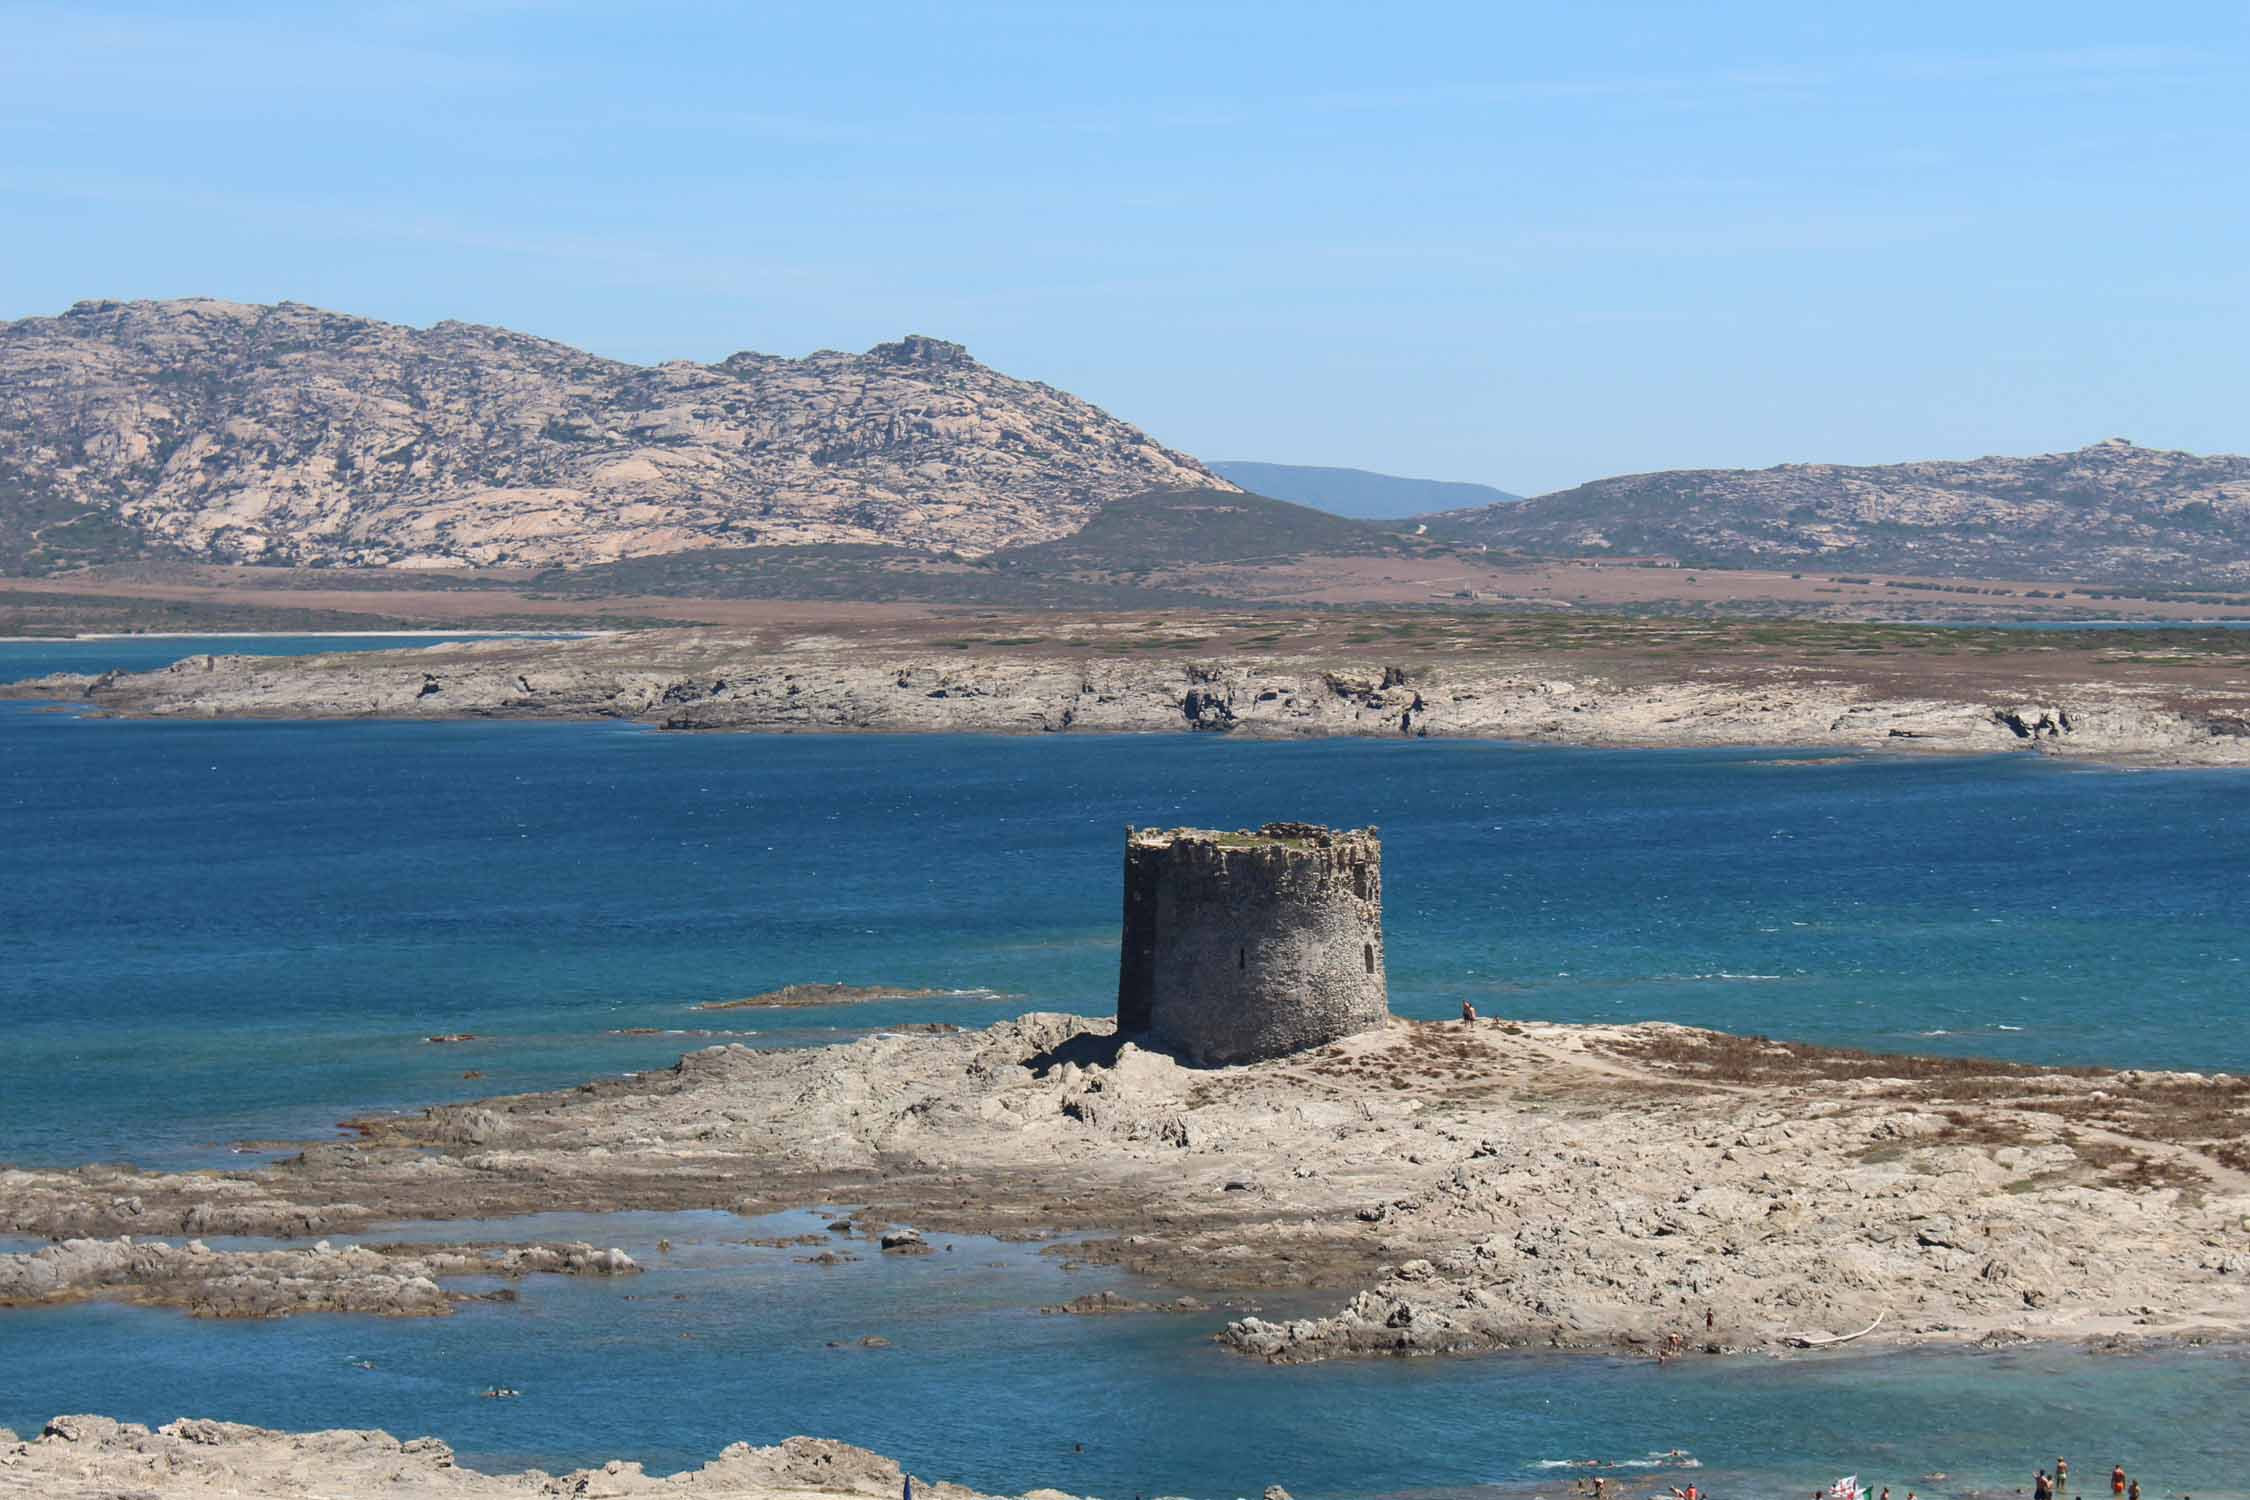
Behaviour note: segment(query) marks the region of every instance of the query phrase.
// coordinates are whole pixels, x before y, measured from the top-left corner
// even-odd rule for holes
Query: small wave
[[[1996,1023],[1993,1029],[2008,1032],[2020,1032],[2024,1030],[2024,1027]]]
[[[1534,1461],[1533,1467],[1546,1470],[1567,1469],[1602,1470],[1627,1469],[1649,1469],[1669,1467],[1701,1467],[1700,1461],[1688,1456],[1683,1451],[1677,1455],[1653,1452],[1645,1457],[1608,1460],[1602,1459],[1557,1460],[1545,1459]]]
[[[627,1027],[610,1029],[604,1035],[629,1038],[664,1037],[681,1037],[704,1038],[751,1036],[760,1034],[756,1029]]]
[[[1915,1034],[1921,1037],[1929,1038],[1949,1036],[1953,1034],[1949,1029],[1937,1029],[1921,1031]]]

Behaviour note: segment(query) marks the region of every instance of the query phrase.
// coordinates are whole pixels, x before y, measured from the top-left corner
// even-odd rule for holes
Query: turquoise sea
[[[1393,1003],[1404,1013],[1658,1018],[1855,1045],[2240,1071],[2250,1067],[2250,775],[2123,772],[2008,758],[1824,757],[1778,752],[1594,752],[1460,742],[1255,744],[1200,737],[689,737],[624,726],[490,723],[139,723],[0,703],[0,1162],[244,1163],[239,1143],[323,1133],[348,1115],[666,1064],[700,1037],[617,1035],[628,1028],[743,1031],[754,1045],[805,1045],[908,1019],[980,1022],[1033,1007],[1105,1013],[1112,1003],[1123,825],[1311,819],[1383,827]],[[1899,1354],[1647,1367],[1598,1359],[1517,1359],[1263,1370],[1221,1356],[1202,1339],[1223,1318],[1044,1319],[1035,1307],[1118,1280],[1023,1248],[960,1240],[953,1254],[822,1270],[734,1242],[766,1230],[722,1215],[617,1218],[570,1231],[635,1251],[658,1268],[629,1284],[527,1283],[521,1304],[476,1306],[437,1324],[322,1318],[230,1326],[111,1306],[0,1314],[0,1426],[33,1427],[63,1409],[438,1432],[477,1464],[700,1460],[730,1441],[817,1431],[898,1455],[919,1471],[1013,1492],[1040,1483],[1099,1493],[1367,1495],[1491,1485],[1568,1495],[1566,1460],[1689,1449],[1705,1468],[1637,1470],[1729,1493],[1802,1494],[1848,1470],[1923,1495],[2018,1486],[2064,1442],[2084,1474],[2125,1458],[2157,1495],[2250,1493],[2250,1366],[2237,1350],[2101,1359],[2079,1352]],[[969,991],[925,1002],[786,1014],[694,1011],[695,1002],[823,978]],[[0,677],[124,664],[89,644],[0,646]],[[164,641],[166,658],[240,643]],[[493,1383],[523,1387],[520,1401],[478,1400]]]

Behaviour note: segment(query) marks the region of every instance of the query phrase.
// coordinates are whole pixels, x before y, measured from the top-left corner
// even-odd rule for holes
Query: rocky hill
[[[914,335],[855,355],[824,350],[798,360],[744,351],[715,364],[628,365],[517,332],[449,321],[422,330],[290,304],[187,300],[79,303],[61,316],[0,324],[0,571],[36,572],[156,550],[218,561],[405,567],[585,564],[713,547],[880,542],[976,554],[1070,534],[1108,501],[1154,488],[1234,489],[1204,466],[1070,394],[986,368],[955,343]]]
[[[1066,609],[1160,609],[1205,607],[1244,599],[1244,584],[1228,565],[1283,567],[1310,557],[1367,559],[1431,549],[1378,526],[1251,494],[1205,489],[1148,491],[1108,502],[1078,530],[1056,540],[1015,545],[974,558],[907,546],[862,544],[720,547],[540,572],[532,584],[545,599],[668,596],[704,599],[820,599]]]
[[[2125,583],[2237,585],[2250,581],[2250,457],[2153,450],[2114,438],[2070,453],[1866,467],[1789,465],[1755,471],[1685,470],[1611,478],[1515,503],[1441,512],[1421,518],[1435,535],[1549,554],[1615,556],[1670,554],[1691,565],[1764,568],[1807,566],[1944,576],[2059,578]]]

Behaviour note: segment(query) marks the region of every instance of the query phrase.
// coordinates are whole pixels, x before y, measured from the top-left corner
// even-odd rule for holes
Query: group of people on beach
[[[2058,1456],[2052,1473],[2043,1468],[2038,1470],[2033,1485],[2033,1500],[2061,1500],[2069,1491],[2070,1471],[2067,1459]],[[2110,1493],[2114,1500],[2143,1500],[2139,1479],[2130,1477],[2120,1462],[2113,1466],[2110,1477]]]
[[[2052,1472],[2043,1467],[2037,1470],[2032,1487],[2032,1500],[2063,1500],[2070,1491],[2070,1467],[2067,1459],[2058,1455]],[[2142,1500],[2142,1489],[2138,1479],[2130,1477],[2120,1462],[2113,1466],[2110,1476],[2110,1493],[2113,1500]],[[1881,1489],[1879,1500],[1892,1500],[1892,1490],[1887,1485]],[[1833,1500],[1833,1496],[1827,1492],[1815,1492],[1811,1500]],[[1914,1490],[1907,1490],[1905,1500],[1919,1500]],[[2181,1500],[2192,1500],[2191,1496],[2183,1496]]]
[[[2032,1500],[2065,1500],[2070,1487],[2070,1468],[2067,1459],[2058,1456],[2052,1473],[2045,1468],[2038,1469],[2032,1488]],[[2143,1500],[2140,1481],[2130,1476],[2122,1464],[2114,1465],[2109,1479],[2112,1500]],[[1622,1500],[1621,1489],[1612,1490],[1606,1475],[1596,1474],[1574,1480],[1573,1490],[1594,1500]],[[1693,1484],[1667,1487],[1671,1500],[1712,1500],[1708,1492]],[[1813,1491],[1809,1500],[1838,1500],[1837,1489]],[[1879,1500],[1894,1500],[1890,1486],[1880,1489]],[[1868,1500],[1869,1490],[1857,1489],[1858,1500]],[[1919,1500],[1916,1491],[1908,1489],[1904,1500]],[[1586,1460],[1587,1467],[1601,1467],[1602,1460]],[[2192,1496],[2182,1496],[2180,1500],[2192,1500]],[[1672,1456],[1685,1457],[1676,1451]]]

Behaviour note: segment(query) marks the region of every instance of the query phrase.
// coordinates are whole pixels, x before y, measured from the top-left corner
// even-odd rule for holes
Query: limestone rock
[[[201,655],[154,672],[75,675],[0,685],[0,698],[67,699],[105,712],[157,716],[416,717],[445,716],[634,719],[676,730],[927,731],[983,733],[1132,732],[1176,730],[1187,693],[1209,691],[1209,664],[1096,646],[934,659],[883,644],[860,647],[818,635],[778,645],[754,632],[663,630],[581,640],[464,642],[406,650],[287,658]],[[1607,745],[1802,746],[1836,749],[2046,753],[2170,764],[2250,765],[2250,737],[2216,732],[2215,722],[2250,710],[2240,688],[2159,704],[2128,684],[2079,684],[2037,711],[2053,729],[2019,736],[1994,709],[2015,703],[1979,697],[1903,696],[1901,687],[1802,674],[1785,683],[1698,678],[1601,683],[1599,696],[1558,722],[1544,684],[1511,664],[1467,658],[1428,667],[1410,690],[1424,701],[1414,733]],[[1280,738],[1398,735],[1398,706],[1377,687],[1378,673],[1332,688],[1350,652],[1245,656],[1227,666],[1236,713],[1229,734]],[[933,698],[898,681],[973,668],[986,684],[982,694]],[[542,681],[539,700],[525,701],[516,685],[526,675]],[[509,1143],[505,1118],[494,1118],[494,1143]],[[682,708],[665,701],[690,690],[698,696]],[[1910,741],[1891,734],[1911,724]]]
[[[273,1431],[235,1423],[185,1418],[154,1429],[90,1415],[57,1416],[29,1443],[0,1430],[0,1491],[51,1500],[108,1500],[254,1494],[268,1500],[321,1500],[378,1495],[406,1500],[498,1500],[502,1497],[614,1497],[688,1495],[701,1500],[787,1500],[819,1494],[889,1500],[902,1492],[906,1476],[896,1461],[834,1440],[798,1436],[767,1448],[736,1442],[702,1467],[667,1476],[650,1475],[640,1463],[618,1460],[557,1476],[544,1473],[487,1474],[461,1467],[449,1445],[427,1436],[403,1441],[379,1430]],[[963,1486],[917,1480],[912,1488],[933,1500],[982,1500]]]
[[[313,1311],[369,1313],[385,1316],[445,1316],[454,1302],[437,1278],[470,1275],[515,1277],[530,1274],[621,1276],[641,1269],[626,1252],[580,1244],[539,1244],[488,1250],[421,1245],[337,1248],[325,1239],[310,1249],[212,1251],[199,1239],[179,1248],[154,1241],[72,1238],[33,1253],[0,1255],[0,1306],[66,1302],[100,1298],[178,1307],[204,1318],[272,1318]]]

